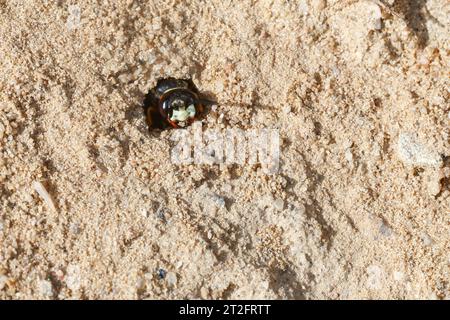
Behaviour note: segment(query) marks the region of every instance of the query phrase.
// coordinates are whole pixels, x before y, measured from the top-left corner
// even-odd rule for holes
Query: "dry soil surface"
[[[445,0],[347,0],[139,1],[135,0],[97,1],[0,0],[0,299],[96,299],[251,298],[326,299],[385,298],[450,299],[450,158],[449,125],[450,3]],[[159,78],[168,77],[191,78],[200,91],[219,102],[203,119],[204,128],[275,129],[280,135],[280,165],[277,174],[267,175],[259,165],[215,164],[179,165],[171,162],[172,130],[148,131],[141,102]]]

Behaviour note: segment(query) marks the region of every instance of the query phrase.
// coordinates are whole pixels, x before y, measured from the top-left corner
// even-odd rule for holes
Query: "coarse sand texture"
[[[450,3],[446,0],[237,0],[233,1],[179,0],[82,0],[76,1],[0,0],[0,299],[436,299],[450,299]],[[218,163],[182,164],[172,161],[173,134],[186,129],[149,130],[143,110],[143,99],[161,78],[191,79],[200,92],[215,102],[202,120],[203,129],[273,130],[279,134],[279,171],[268,174],[261,165]]]

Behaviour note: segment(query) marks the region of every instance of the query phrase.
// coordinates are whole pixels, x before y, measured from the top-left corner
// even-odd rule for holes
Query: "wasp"
[[[161,129],[168,128],[185,128],[197,120],[204,114],[206,99],[202,99],[198,90],[190,79],[184,79],[166,78],[158,80],[156,85],[147,95],[144,101],[144,108],[148,124],[150,128],[157,128]]]

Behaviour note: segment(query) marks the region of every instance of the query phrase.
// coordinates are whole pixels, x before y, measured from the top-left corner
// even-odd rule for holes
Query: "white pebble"
[[[74,265],[69,265],[67,269],[67,271],[66,284],[69,289],[73,291],[77,291],[80,287],[81,286],[80,269],[78,266]]]
[[[289,114],[291,111],[291,106],[289,105],[285,105],[287,106],[284,106],[282,110],[284,114]]]
[[[41,182],[37,181],[33,181],[32,186],[34,189],[44,201],[49,208],[55,212],[56,212],[56,208],[53,199]]]
[[[313,0],[312,3],[313,8],[317,11],[315,12],[321,11],[326,8],[327,5],[326,0]]]
[[[375,30],[381,30],[382,26],[382,15],[380,7],[376,4],[373,5],[372,16],[372,28]]]
[[[145,280],[142,278],[138,278],[136,281],[136,290],[138,290],[138,291],[143,289],[145,286]]]
[[[422,235],[422,240],[425,246],[429,246],[433,244],[433,241],[430,236],[426,233],[425,233],[423,234]]]
[[[404,163],[408,165],[427,166],[438,166],[441,164],[442,160],[438,153],[428,148],[423,144],[419,142],[414,134],[405,133],[401,133],[398,140],[397,147],[397,151],[400,158]]]
[[[284,200],[280,198],[279,198],[275,200],[273,204],[275,209],[280,211],[283,210],[284,206]]]
[[[47,297],[51,297],[53,294],[53,288],[51,282],[46,280],[40,280],[38,286],[39,284],[39,290],[40,294]]]
[[[213,196],[212,194],[212,199],[215,205],[219,208],[225,208],[226,202],[225,204],[225,199],[222,197],[216,194],[214,194]]]
[[[429,193],[431,196],[435,196],[439,194],[441,191],[441,186],[439,173],[435,173],[430,176],[427,185],[427,189]]]
[[[80,227],[78,223],[71,223],[69,227],[69,229],[70,233],[75,235],[80,233]]]
[[[347,149],[345,152],[345,158],[349,164],[353,164],[353,154],[351,149]]]
[[[146,281],[151,281],[153,278],[153,273],[148,272],[150,273],[146,273],[145,272],[144,277]]]
[[[149,215],[149,210],[145,208],[144,207],[141,211],[141,215],[145,218],[148,218],[150,214]]]
[[[380,228],[379,230],[382,235],[388,237],[392,235],[392,230],[389,226],[384,223],[381,223]]]
[[[374,29],[377,30],[381,30],[382,28],[382,20],[380,19],[376,19],[374,22]]]
[[[200,295],[202,299],[207,299],[208,297],[208,289],[204,287],[203,286],[200,290]]]
[[[177,277],[175,273],[173,272],[168,272],[166,276],[166,278],[168,285],[173,287],[174,286],[177,284]]]
[[[399,271],[395,271],[393,275],[394,280],[397,281],[402,281],[404,278],[404,273]]]
[[[0,139],[1,141],[4,135],[5,129],[5,128],[3,124],[1,122],[0,124]]]
[[[0,291],[4,289],[6,285],[6,283],[8,279],[6,276],[2,275],[0,275]]]
[[[69,13],[66,24],[68,29],[71,30],[73,30],[79,27],[81,18],[81,10],[79,6],[77,5],[69,5],[68,9]]]
[[[369,266],[366,270],[368,276],[367,281],[367,286],[371,289],[376,290],[381,289],[383,273],[383,271],[379,266],[373,265]]]

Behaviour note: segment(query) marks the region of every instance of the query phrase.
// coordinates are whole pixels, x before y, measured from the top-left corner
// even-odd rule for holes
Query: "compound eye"
[[[160,106],[160,112],[173,126],[178,127],[185,127],[193,121],[197,114],[196,102],[196,98],[195,94],[189,91],[180,89],[181,90],[176,90],[162,97],[162,100]]]
[[[148,93],[144,101],[144,108],[149,126],[153,128],[165,129],[169,126],[176,128],[182,128],[191,125],[194,121],[198,120],[205,115],[205,103],[208,103],[208,100],[203,99],[192,81],[188,80],[178,79],[170,77],[171,78],[159,79],[156,86]]]

